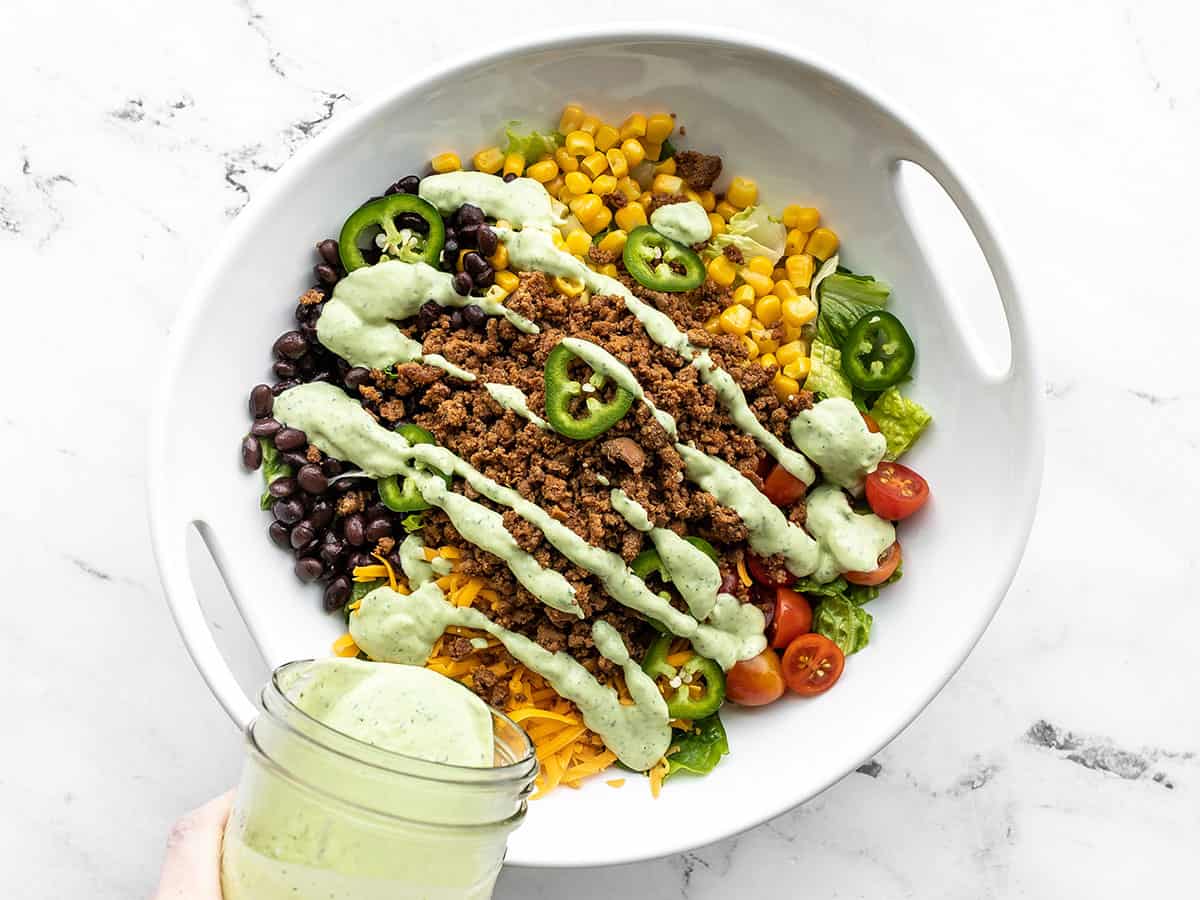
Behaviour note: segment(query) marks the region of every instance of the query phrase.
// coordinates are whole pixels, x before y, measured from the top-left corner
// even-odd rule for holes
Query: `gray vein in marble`
[[[274,43],[267,31],[262,14],[258,12],[251,0],[239,0],[239,5],[246,15],[246,24],[256,33],[263,43],[268,55],[267,62],[272,71],[280,78],[287,79],[288,75],[280,62],[281,52],[275,48]]]
[[[1144,39],[1135,23],[1132,10],[1126,9],[1124,13],[1124,20],[1128,31],[1133,38],[1138,60],[1143,72],[1150,82],[1154,93],[1159,94],[1164,98],[1170,110],[1175,110],[1177,101],[1175,96],[1172,92],[1163,90],[1163,85],[1150,61],[1150,55],[1147,50]]]
[[[59,188],[65,185],[76,186],[75,180],[63,173],[55,173],[44,175],[35,172],[28,151],[23,149],[22,156],[21,174],[25,176],[41,199],[42,205],[49,214],[49,222],[44,234],[37,241],[38,249],[43,248],[63,224],[64,216],[58,204],[57,195]]]
[[[109,114],[116,119],[133,123],[141,122],[146,117],[144,101],[138,98],[132,98],[126,101],[124,105]]]
[[[1134,397],[1148,403],[1152,406],[1157,406],[1171,403],[1179,399],[1177,396],[1171,396],[1139,390],[1129,389],[1128,393]]]
[[[85,561],[76,557],[68,557],[71,563],[86,574],[102,581],[110,582],[114,580],[113,575],[100,569]]]
[[[873,759],[861,765],[855,770],[857,773],[866,775],[872,778],[878,778],[883,769],[882,765],[876,759]]]
[[[1107,738],[1080,735],[1061,728],[1043,719],[1034,723],[1024,735],[1027,743],[1060,753],[1060,758],[1092,770],[1109,773],[1127,780],[1138,780],[1150,773],[1151,780],[1170,789],[1175,786],[1164,772],[1151,770],[1161,759],[1192,760],[1196,753],[1168,751],[1158,748],[1143,748],[1139,753],[1117,747]]]
[[[1047,397],[1056,399],[1060,399],[1069,395],[1075,390],[1077,384],[1073,381],[1057,382],[1050,381],[1045,384],[1044,390]]]
[[[988,784],[1001,769],[999,765],[995,763],[984,764],[980,758],[976,757],[965,775],[963,775],[947,793],[951,796],[961,796],[970,792],[978,790]]]
[[[10,208],[12,204],[12,195],[8,189],[0,186],[0,230],[8,232],[18,236],[22,231],[22,224]]]

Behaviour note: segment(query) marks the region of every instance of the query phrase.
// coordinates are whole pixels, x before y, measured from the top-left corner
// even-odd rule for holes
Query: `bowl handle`
[[[155,553],[169,607],[188,651],[199,671],[220,704],[241,730],[245,731],[257,715],[257,709],[239,685],[226,659],[217,645],[194,587],[186,553],[187,530],[200,524],[190,519],[182,524],[177,521],[170,529],[153,529]]]
[[[1009,385],[1021,372],[1029,370],[1032,362],[1022,354],[1033,354],[1033,346],[1017,283],[989,218],[963,184],[962,180],[934,150],[913,136],[914,140],[890,154],[889,166],[894,190],[897,184],[898,163],[907,161],[921,167],[936,181],[958,209],[982,252],[993,279],[1007,318],[1011,351],[1008,370],[999,376],[979,372],[989,387],[1003,387]]]

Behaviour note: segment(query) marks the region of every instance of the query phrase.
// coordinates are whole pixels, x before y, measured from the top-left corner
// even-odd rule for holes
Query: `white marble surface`
[[[1198,15],[1177,2],[874,3],[770,0],[748,7],[656,0],[627,13],[726,22],[783,35],[857,72],[911,110],[990,202],[1022,273],[1043,348],[1049,423],[1046,489],[1029,550],[1006,604],[967,665],[917,722],[875,760],[811,803],[741,837],[679,857],[601,872],[505,872],[498,898],[723,897],[805,893],[823,897],[1182,897],[1196,890],[1183,876],[1200,840],[1200,678],[1194,645],[1200,626],[1195,510],[1200,494],[1199,296],[1193,275],[1200,150],[1200,75],[1194,51]],[[187,660],[164,607],[149,550],[142,500],[143,427],[157,355],[188,274],[252,193],[311,135],[400,72],[466,49],[466,41],[547,26],[551,12],[580,22],[595,9],[442,2],[429,6],[298,0],[125,1],[4,0],[0,17],[0,269],[4,275],[0,454],[7,483],[0,537],[6,579],[0,609],[0,672],[6,716],[0,730],[0,855],[5,897],[110,900],[146,895],[154,879],[168,822],[236,779],[238,739]],[[244,677],[259,677],[252,654],[241,644]]]

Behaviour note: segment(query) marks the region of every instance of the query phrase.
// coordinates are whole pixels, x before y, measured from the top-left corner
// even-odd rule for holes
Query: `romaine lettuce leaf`
[[[716,767],[722,756],[729,752],[727,736],[718,714],[715,713],[711,716],[694,722],[692,731],[682,733],[673,739],[673,743],[678,749],[667,757],[669,767],[666,778],[678,772],[683,771],[698,775],[706,774]]]
[[[260,509],[265,510],[270,508],[274,500],[269,491],[270,484],[275,480],[293,475],[293,468],[283,460],[281,455],[270,438],[260,437],[259,442],[262,453],[262,470],[265,487],[260,499]]]
[[[866,313],[885,306],[890,294],[890,286],[869,276],[859,275],[839,271],[831,274],[821,282],[819,294],[819,316],[817,322],[817,336],[827,344],[841,348],[851,327]]]
[[[916,402],[902,396],[898,388],[893,386],[882,393],[870,409],[870,414],[876,422],[887,441],[887,450],[884,458],[893,461],[909,450],[932,420],[932,415]]]
[[[787,230],[780,220],[772,219],[763,205],[745,208],[729,220],[726,232],[711,239],[703,254],[710,259],[720,254],[726,246],[734,246],[741,252],[747,262],[757,256],[766,256],[774,264],[782,257],[785,247]]]
[[[812,342],[810,353],[811,368],[804,385],[807,390],[821,393],[829,397],[852,398],[852,387],[841,371],[841,351],[817,339]]]
[[[852,602],[843,595],[832,595],[822,599],[814,615],[813,630],[835,642],[847,657],[868,645],[873,618],[869,612]]]
[[[882,588],[899,580],[902,576],[902,562],[889,579],[877,586],[858,585],[847,582],[845,578],[839,577],[830,582],[822,584],[810,578],[800,578],[793,588],[803,594],[815,605],[821,598],[830,597],[842,598],[857,606],[861,606],[877,598]]]
[[[510,121],[504,132],[508,140],[505,153],[520,153],[527,162],[536,162],[542,155],[551,154],[562,144],[563,137],[556,132],[550,133],[541,133],[533,131],[523,135],[516,130],[520,125],[520,121]]]

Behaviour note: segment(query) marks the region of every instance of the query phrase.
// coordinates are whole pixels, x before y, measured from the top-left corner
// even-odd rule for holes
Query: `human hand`
[[[168,835],[166,851],[159,886],[153,900],[222,900],[220,880],[220,856],[223,831],[233,803],[232,790],[184,816],[173,825]]]

